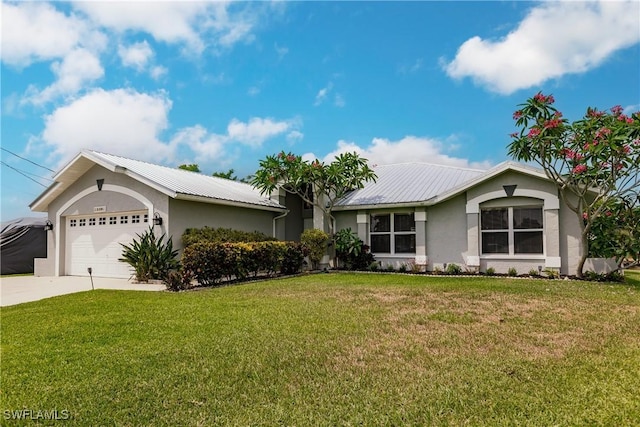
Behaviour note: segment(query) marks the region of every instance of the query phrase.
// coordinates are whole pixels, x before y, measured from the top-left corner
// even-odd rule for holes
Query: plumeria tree
[[[509,155],[518,160],[537,163],[557,186],[563,202],[574,212],[581,229],[582,255],[575,275],[582,277],[584,264],[589,252],[589,237],[595,222],[609,211],[612,203],[623,202],[629,204],[637,203],[640,186],[640,112],[624,115],[622,107],[616,106],[607,111],[588,108],[583,119],[570,123],[553,105],[555,101],[552,95],[538,93],[520,106],[513,116],[519,131],[511,134],[512,140],[508,147]]]
[[[333,162],[326,164],[317,159],[313,161],[304,161],[301,156],[283,152],[268,157],[260,161],[260,167],[251,180],[251,184],[263,194],[269,194],[278,188],[299,196],[307,203],[320,209],[323,213],[329,234],[333,236],[334,228],[334,219],[331,213],[336,202],[350,191],[362,188],[366,182],[375,181],[377,177],[372,169],[368,166],[367,161],[356,153],[344,153],[337,156]]]

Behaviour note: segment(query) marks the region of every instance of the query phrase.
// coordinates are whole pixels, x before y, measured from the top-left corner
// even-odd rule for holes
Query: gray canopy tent
[[[0,258],[1,270],[0,274],[4,275],[11,274],[34,273],[34,258],[46,258],[47,254],[47,233],[45,230],[46,218],[25,217],[3,222],[1,223],[0,246]]]

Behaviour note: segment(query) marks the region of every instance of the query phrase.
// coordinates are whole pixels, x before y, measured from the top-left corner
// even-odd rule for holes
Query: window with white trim
[[[416,242],[415,219],[414,213],[390,213],[386,214],[372,214],[370,217],[370,231],[371,253],[377,253],[400,254],[414,254],[416,251]]]
[[[519,207],[507,207],[485,208],[481,209],[481,242],[482,254],[503,254],[508,255],[531,254],[543,254],[543,207],[531,206]]]

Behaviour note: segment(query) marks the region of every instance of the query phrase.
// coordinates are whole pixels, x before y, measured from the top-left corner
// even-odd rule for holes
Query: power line
[[[16,170],[24,174],[26,174],[40,179],[47,180],[53,182],[54,180],[50,178],[41,176],[24,170],[20,170],[16,168],[15,170]]]
[[[50,171],[53,173],[55,173],[55,171],[32,161],[29,159],[28,159],[16,154],[9,150],[3,147],[0,147],[0,149],[9,153],[19,158],[35,165],[39,167]]]
[[[3,161],[0,161],[0,165],[1,164],[10,168],[27,178],[40,185],[46,188],[47,188],[47,186],[36,180],[27,175],[21,171],[9,165]]]

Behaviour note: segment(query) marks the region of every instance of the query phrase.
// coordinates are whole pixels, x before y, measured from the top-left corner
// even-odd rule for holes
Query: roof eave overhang
[[[416,207],[426,206],[434,204],[429,200],[425,201],[414,201],[394,203],[374,204],[345,205],[334,206],[333,211],[346,211],[361,210],[384,209],[388,209]]]
[[[284,212],[288,209],[282,206],[272,206],[248,203],[208,197],[182,193],[176,193],[174,198],[177,200],[183,200],[228,206],[246,208],[251,209],[275,212]]]

